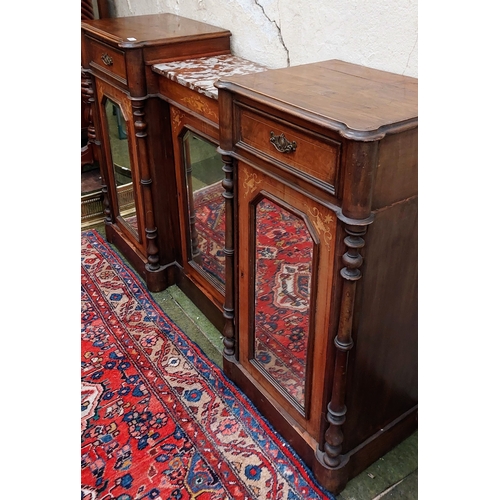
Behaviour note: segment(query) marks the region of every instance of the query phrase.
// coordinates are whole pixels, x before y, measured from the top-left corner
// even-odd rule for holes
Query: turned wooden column
[[[81,123],[82,131],[86,129],[88,134],[90,133],[88,129],[91,118],[91,107],[88,101],[88,92],[87,90],[90,84],[90,78],[85,73],[82,67],[82,73],[81,77],[82,81],[82,125]],[[82,21],[94,19],[94,15],[92,3],[92,0],[81,0],[81,19]],[[88,136],[86,145],[82,147],[81,154],[81,165],[92,164],[94,160],[92,148],[89,144]]]
[[[146,140],[147,136],[147,125],[145,120],[144,99],[131,99],[133,113],[135,134],[138,152],[140,171],[140,182],[143,194],[144,203],[145,225],[145,234],[147,241],[147,260],[148,262],[146,266],[149,271],[155,271],[160,268],[159,261],[159,251],[157,241],[158,238],[154,215],[152,189],[152,181],[150,173],[150,167],[148,151]]]
[[[225,200],[225,244],[224,248],[225,262],[225,293],[223,309],[224,324],[223,331],[224,354],[226,359],[231,358],[232,363],[237,356],[237,334],[235,326],[235,306],[236,302],[235,293],[235,223],[236,219],[235,192],[235,176],[233,159],[231,155],[232,141],[232,123],[231,119],[232,109],[232,100],[229,94],[223,92],[218,95],[219,105],[219,122],[220,146],[217,150],[222,158],[225,175],[222,185],[224,189],[223,196]]]
[[[230,53],[230,31],[164,12],[163,14],[105,18],[82,22],[82,60],[96,84],[95,88],[98,107],[94,110],[97,134],[102,134],[104,162],[102,168],[108,172],[107,185],[110,197],[111,221],[106,226],[106,238],[120,250],[124,257],[145,281],[148,289],[153,292],[160,291],[177,279],[177,264],[175,260],[182,250],[178,235],[182,231],[177,226],[170,230],[177,221],[175,197],[177,186],[172,182],[173,172],[172,146],[167,139],[169,124],[162,128],[167,118],[166,105],[161,102],[158,79],[151,69],[160,62]],[[106,112],[103,105],[107,97],[123,108],[129,129],[128,147],[137,221],[136,228],[114,212],[118,205],[118,198],[124,188],[108,181],[116,179],[108,129],[101,124],[106,122]],[[166,187],[167,183],[174,184],[176,188]],[[187,287],[195,287],[195,283],[187,283]]]
[[[81,165],[90,164],[94,163],[94,154],[92,145],[95,141],[96,137],[95,129],[93,121],[93,114],[94,92],[92,86],[92,79],[82,67],[81,74],[81,84],[82,106],[82,131],[85,127],[87,134],[87,144],[82,148]]]
[[[344,240],[347,250],[342,257],[342,261],[345,267],[341,269],[340,273],[344,281],[342,293],[340,318],[337,334],[334,340],[335,356],[332,397],[327,409],[327,418],[329,426],[325,434],[324,457],[324,463],[330,467],[335,467],[340,464],[343,438],[341,426],[345,422],[347,409],[344,403],[345,399],[345,391],[348,361],[348,354],[354,345],[352,337],[352,327],[354,303],[357,282],[362,276],[360,269],[363,259],[359,251],[366,243],[362,237],[366,234],[366,227],[360,226],[345,225],[345,231],[347,235]]]
[[[165,278],[160,276],[162,268],[160,264],[160,258],[158,242],[158,230],[155,222],[153,192],[150,157],[148,143],[148,124],[146,118],[146,104],[148,97],[143,50],[134,48],[126,51],[127,66],[129,73],[129,86],[135,136],[135,141],[137,152],[137,164],[139,172],[140,186],[143,198],[144,230],[146,241],[146,281],[148,288],[152,291],[158,291],[165,288]]]
[[[225,179],[221,182],[224,189],[223,196],[225,199],[225,242],[224,250],[225,260],[225,299],[223,307],[223,316],[225,320],[223,331],[224,354],[227,356],[234,356],[236,351],[235,323],[234,284],[234,189],[233,167],[232,158],[224,151],[219,148],[218,151],[221,155],[224,164],[222,169],[225,173]]]
[[[417,403],[417,168],[418,80],[337,60],[330,60],[244,75],[222,77],[218,80],[220,115],[220,152],[233,158],[225,162],[234,186],[233,231],[235,235],[234,296],[225,301],[228,310],[234,298],[234,334],[228,328],[226,344],[235,347],[235,356],[224,355],[224,371],[243,391],[311,469],[319,484],[338,495],[349,481],[416,429]],[[320,205],[324,218],[309,221],[318,234],[329,229],[328,239],[321,239],[312,262],[313,276],[309,286],[311,303],[306,382],[306,399],[310,404],[302,405],[282,383],[287,377],[284,368],[275,377],[256,356],[255,256],[256,242],[254,208],[259,199],[246,192],[245,173],[246,167],[263,184],[258,188],[298,211],[316,217],[311,203]],[[271,281],[273,294],[266,294],[266,299],[276,303],[278,281]],[[269,366],[283,367],[273,360]]]
[[[345,465],[348,458],[342,456],[342,445],[344,438],[342,427],[348,417],[348,410],[345,404],[349,352],[354,346],[352,331],[354,306],[357,282],[362,278],[361,268],[363,263],[361,251],[365,244],[364,236],[367,231],[367,227],[373,220],[371,209],[373,179],[377,164],[378,142],[349,142],[346,149],[346,173],[343,194],[342,212],[338,215],[346,234],[344,242],[346,250],[342,257],[342,267],[340,271],[342,282],[341,304],[337,332],[334,340],[333,381],[331,398],[327,408],[326,417],[329,425],[325,433],[325,441],[322,451],[317,451],[318,460],[328,468],[334,469]]]
[[[104,209],[104,218],[106,224],[111,224],[113,219],[113,215],[110,202],[108,189],[109,181],[107,174],[106,169],[102,167],[103,163],[101,143],[97,136],[95,119],[99,116],[96,110],[97,104],[95,100],[94,83],[88,69],[82,67],[81,74],[82,74],[81,85],[82,101],[84,108],[84,115],[87,121],[87,148],[90,152],[93,162],[97,162],[100,172],[102,182],[101,187],[103,197],[102,201]]]

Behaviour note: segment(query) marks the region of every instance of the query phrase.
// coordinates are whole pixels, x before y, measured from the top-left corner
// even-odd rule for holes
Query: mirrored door
[[[223,196],[224,189],[221,184],[224,177],[221,158],[216,149],[216,145],[192,131],[188,129],[183,136],[182,141],[189,224],[188,246],[190,253],[190,263],[222,293],[224,293],[225,275],[225,257],[224,253],[225,231],[225,200]]]
[[[336,232],[337,219],[334,212],[303,192],[239,159],[237,165],[238,175],[237,182],[238,208],[237,215],[237,299],[238,303],[237,342],[238,360],[249,374],[249,379],[264,388],[275,401],[301,426],[319,438],[321,416],[324,411],[322,399],[316,396],[316,389],[324,386],[327,359],[324,354],[328,346],[334,281],[335,247],[332,241]]]
[[[305,398],[307,374],[308,351],[310,346],[312,307],[311,289],[313,277],[314,240],[304,219],[292,210],[264,196],[254,207],[254,228],[255,242],[253,252],[254,271],[253,352],[254,363],[287,397],[291,399],[304,411],[306,404]]]
[[[136,204],[134,188],[134,174],[130,154],[130,150],[126,118],[119,104],[108,97],[104,101],[105,118],[109,142],[112,165],[113,179],[116,194],[117,212],[116,217],[120,218],[132,235],[139,240]]]

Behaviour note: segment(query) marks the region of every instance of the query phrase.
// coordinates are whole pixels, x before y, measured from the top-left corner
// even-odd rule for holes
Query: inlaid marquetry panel
[[[332,186],[335,191],[339,172],[340,144],[332,140],[327,141],[323,138],[301,128],[292,126],[275,119],[266,117],[258,113],[242,108],[240,112],[239,139],[242,144],[250,146],[254,150],[263,152],[275,159],[299,170]],[[290,144],[289,148],[278,146],[280,136],[283,143]]]

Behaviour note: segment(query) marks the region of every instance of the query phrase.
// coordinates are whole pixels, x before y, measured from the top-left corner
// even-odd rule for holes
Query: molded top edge
[[[220,89],[226,89],[232,93],[246,96],[264,104],[278,108],[297,116],[306,116],[311,120],[333,129],[346,138],[366,141],[379,140],[387,134],[399,132],[418,126],[418,80],[414,78],[398,75],[337,60],[331,60],[286,68],[271,70],[261,73],[223,78],[214,85]]]
[[[110,18],[82,21],[81,26],[83,31],[111,44],[123,48],[133,48],[180,42],[184,40],[226,37],[231,36],[231,31],[172,14],[156,14],[150,15]]]

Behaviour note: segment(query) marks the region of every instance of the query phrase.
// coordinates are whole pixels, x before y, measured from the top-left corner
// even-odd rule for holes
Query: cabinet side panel
[[[158,240],[160,252],[160,265],[168,265],[180,259],[180,242],[179,225],[177,217],[177,195],[174,160],[170,128],[170,116],[168,104],[160,99],[154,98],[148,100],[147,111],[149,125],[148,129],[150,152],[152,167],[151,172],[153,180],[153,197],[155,205],[155,220],[158,230]]]
[[[364,253],[363,275],[357,290],[353,329],[354,346],[349,363],[346,401],[347,419],[344,426],[345,436],[345,451],[350,450],[394,420],[417,403],[417,319],[417,258],[417,208],[418,200],[415,196],[410,200],[396,204],[377,213],[374,222],[367,232]]]
[[[418,129],[415,128],[399,134],[386,136],[381,142],[379,148],[379,159],[375,176],[372,204],[372,209],[376,210],[380,208],[416,195],[418,191]]]

